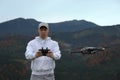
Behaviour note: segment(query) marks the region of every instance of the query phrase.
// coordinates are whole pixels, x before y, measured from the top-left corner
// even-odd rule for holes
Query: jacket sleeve
[[[53,52],[54,58],[55,60],[59,60],[61,57],[61,51],[60,53],[58,42],[56,42],[53,47]]]
[[[35,54],[33,48],[34,50],[31,40],[27,45],[25,55],[26,59],[30,59],[31,60],[35,58]]]

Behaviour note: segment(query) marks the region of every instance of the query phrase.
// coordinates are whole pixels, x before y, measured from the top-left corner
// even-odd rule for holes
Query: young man
[[[55,80],[54,77],[55,61],[56,60],[60,59],[61,57],[60,51],[59,48],[58,42],[57,42],[53,40],[49,37],[48,38],[49,31],[49,27],[47,23],[40,23],[38,27],[38,30],[39,36],[29,42],[26,49],[25,55],[26,59],[32,60],[31,61],[31,67],[32,71],[31,78],[30,80]],[[48,51],[45,51],[46,50]]]

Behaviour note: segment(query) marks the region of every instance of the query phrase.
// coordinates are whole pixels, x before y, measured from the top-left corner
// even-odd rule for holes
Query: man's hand
[[[52,52],[50,51],[48,51],[47,56],[52,58],[53,60],[54,58],[54,56]]]
[[[41,51],[38,51],[35,56],[37,58],[41,56],[42,56],[42,55]]]

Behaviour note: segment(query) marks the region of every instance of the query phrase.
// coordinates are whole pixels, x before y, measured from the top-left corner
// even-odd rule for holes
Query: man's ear
[[[38,29],[38,33],[40,33],[40,29]]]
[[[48,27],[48,31],[49,33],[49,29]]]

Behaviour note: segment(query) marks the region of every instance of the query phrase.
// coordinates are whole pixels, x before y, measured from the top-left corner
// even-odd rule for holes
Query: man
[[[25,55],[26,59],[32,60],[31,61],[31,67],[32,71],[31,78],[30,80],[55,80],[54,77],[55,61],[56,60],[57,60],[61,58],[60,50],[59,49],[58,42],[57,42],[53,40],[49,37],[48,38],[49,30],[49,25],[46,23],[40,23],[38,27],[38,30],[39,36],[29,42],[26,49]],[[42,51],[43,49],[45,50],[49,50],[45,53],[47,54],[42,55],[44,54],[42,53],[46,51]]]

